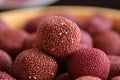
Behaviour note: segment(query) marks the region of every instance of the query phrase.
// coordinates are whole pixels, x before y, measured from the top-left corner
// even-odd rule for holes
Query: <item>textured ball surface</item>
[[[56,76],[58,77],[54,80],[72,80],[69,74],[68,73],[64,73],[63,74]]]
[[[120,76],[117,76],[111,79],[112,80],[120,80]]]
[[[87,19],[85,23],[84,22],[84,27],[82,28],[91,34],[93,34],[105,31],[110,30],[112,26],[112,20],[105,14],[100,12],[95,14],[94,15]]]
[[[13,72],[14,76],[15,76],[20,80],[53,80],[56,74],[57,68],[57,64],[55,60],[54,60],[50,57],[44,54],[42,54],[44,53],[40,51],[40,52],[36,49],[28,49],[30,50],[26,50],[19,54],[16,59],[13,65]]]
[[[110,61],[111,64],[109,76],[110,80],[112,77],[119,76],[120,74],[120,57],[119,56],[109,55],[108,57]]]
[[[11,58],[5,51],[1,50],[0,51],[0,71],[10,72],[12,67],[12,59]]]
[[[0,70],[0,80],[17,80],[8,74],[4,72],[1,72]]]
[[[103,80],[99,78],[98,77],[88,76],[87,76],[84,76],[80,77],[74,80]]]
[[[75,51],[79,45],[80,41],[80,37],[81,37],[79,28],[78,27],[75,23],[65,18],[58,16],[53,16],[46,18],[39,26],[38,33],[37,31],[38,37],[39,42],[40,40],[39,47],[40,45],[42,49],[48,53],[55,57],[65,57],[71,54],[71,52]]]
[[[84,44],[90,47],[93,47],[93,42],[92,37],[88,34],[90,33],[88,33],[83,30],[81,30],[81,42],[79,43]]]
[[[72,78],[79,78],[77,77],[88,75],[98,77],[104,80],[107,79],[109,73],[110,67],[110,63],[108,58],[104,52],[98,49],[94,48],[83,48],[81,49],[76,51],[72,54],[67,63],[67,66],[68,72]]]
[[[95,47],[102,50],[103,51],[107,54],[114,55],[120,55],[120,37],[118,33],[113,31],[107,31],[105,32],[104,32],[94,35],[93,39],[94,41],[94,47]]]
[[[37,48],[38,48],[38,41],[37,34],[36,33],[32,33],[34,34],[31,34],[25,39],[24,44],[24,49]]]

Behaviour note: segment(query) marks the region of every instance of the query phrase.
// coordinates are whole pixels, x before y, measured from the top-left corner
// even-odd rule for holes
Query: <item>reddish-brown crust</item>
[[[120,37],[118,33],[113,31],[107,31],[105,32],[99,33],[95,35],[94,35],[93,39],[94,43],[94,47],[95,47],[102,50],[107,54],[114,55],[120,55]]]
[[[97,12],[97,13],[87,19],[83,26],[85,26],[82,28],[91,34],[94,35],[96,33],[97,33],[109,30],[112,28],[112,21],[107,15],[102,12]]]
[[[57,64],[55,60],[54,60],[50,57],[44,54],[42,54],[44,53],[40,51],[40,52],[36,49],[31,49],[24,51],[18,55],[13,65],[13,72],[16,77],[20,80],[53,80],[56,74],[57,68]]]
[[[69,74],[68,73],[64,73],[62,74],[57,76],[55,80],[72,80]]]
[[[38,48],[38,41],[37,34],[36,33],[32,33],[34,34],[31,34],[25,39],[24,44],[24,49],[37,48]]]
[[[79,43],[84,44],[90,47],[93,47],[93,41],[91,36],[90,35],[90,34],[83,30],[81,30],[81,42]]]
[[[94,48],[83,48],[79,50],[74,52],[69,59],[67,63],[67,66],[68,72],[71,76],[71,77],[75,78],[79,78],[78,77],[87,75],[99,77],[104,80],[107,79],[109,73],[110,67],[109,59],[108,58],[104,52],[98,49]]]
[[[65,57],[71,54],[71,52],[75,51],[78,46],[79,46],[80,40],[81,34],[80,36],[80,31],[77,25],[69,20],[65,18],[58,16],[53,16],[46,18],[39,26],[39,28],[37,33],[38,35],[39,45],[42,49],[53,56],[58,57]]]
[[[110,61],[111,65],[109,75],[109,79],[114,78],[112,77],[119,76],[120,74],[120,57],[119,56],[109,55],[108,57]]]
[[[12,64],[12,59],[11,58],[5,51],[1,50],[0,51],[0,71],[11,72]]]
[[[4,72],[1,72],[0,70],[0,80],[17,80],[8,74]]]
[[[74,80],[102,80],[100,78],[91,76],[83,76],[81,77],[80,77]]]

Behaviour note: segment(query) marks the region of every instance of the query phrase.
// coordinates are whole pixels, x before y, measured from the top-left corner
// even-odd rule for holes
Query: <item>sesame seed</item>
[[[62,33],[59,33],[59,35],[62,35]]]
[[[62,21],[61,24],[61,25],[65,25]]]
[[[31,76],[29,76],[29,79],[31,79]]]
[[[33,78],[36,79],[38,78],[34,76]]]
[[[61,42],[63,43],[63,39]]]
[[[54,75],[54,73],[51,73],[51,75]]]
[[[67,34],[67,32],[64,33]]]
[[[53,51],[56,49],[52,48],[52,52]]]
[[[73,38],[71,38],[71,43],[73,43]]]

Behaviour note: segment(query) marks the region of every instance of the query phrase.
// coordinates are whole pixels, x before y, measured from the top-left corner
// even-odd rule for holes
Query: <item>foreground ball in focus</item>
[[[28,49],[30,50],[26,50],[19,54],[16,59],[13,65],[13,75],[15,76],[20,80],[36,80],[34,79],[39,80],[53,80],[56,74],[57,68],[57,64],[55,60],[48,56],[44,54],[42,54],[44,53],[40,51],[40,52],[36,49]]]
[[[98,77],[104,80],[107,79],[109,73],[110,67],[110,63],[108,58],[104,52],[98,49],[94,48],[81,48],[81,49],[74,52],[69,59],[67,63],[67,66],[68,72],[72,78],[75,78],[73,79],[80,77],[80,76],[84,76],[88,75]]]
[[[52,16],[50,17],[49,17],[45,19],[44,20],[39,26],[39,28],[37,32],[38,36],[38,40],[40,41],[39,45],[41,48],[43,50],[55,57],[65,57],[71,54],[71,52],[75,51],[78,47],[80,43],[80,37],[81,37],[79,28],[78,27],[75,23],[65,18],[58,16]]]

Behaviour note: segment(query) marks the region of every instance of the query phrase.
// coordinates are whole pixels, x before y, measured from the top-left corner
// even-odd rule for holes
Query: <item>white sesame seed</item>
[[[62,35],[62,33],[59,33],[59,35]]]
[[[52,48],[52,52],[53,51],[56,49]]]
[[[73,38],[71,38],[71,43],[73,43]]]
[[[54,73],[51,73],[51,75],[54,75]]]
[[[61,42],[63,43],[63,39]]]
[[[29,76],[29,79],[31,79],[31,76]]]
[[[33,78],[36,79],[38,78],[34,76]]]
[[[64,25],[63,21],[62,23],[61,21],[61,25]]]
[[[67,32],[64,33],[67,34]]]

